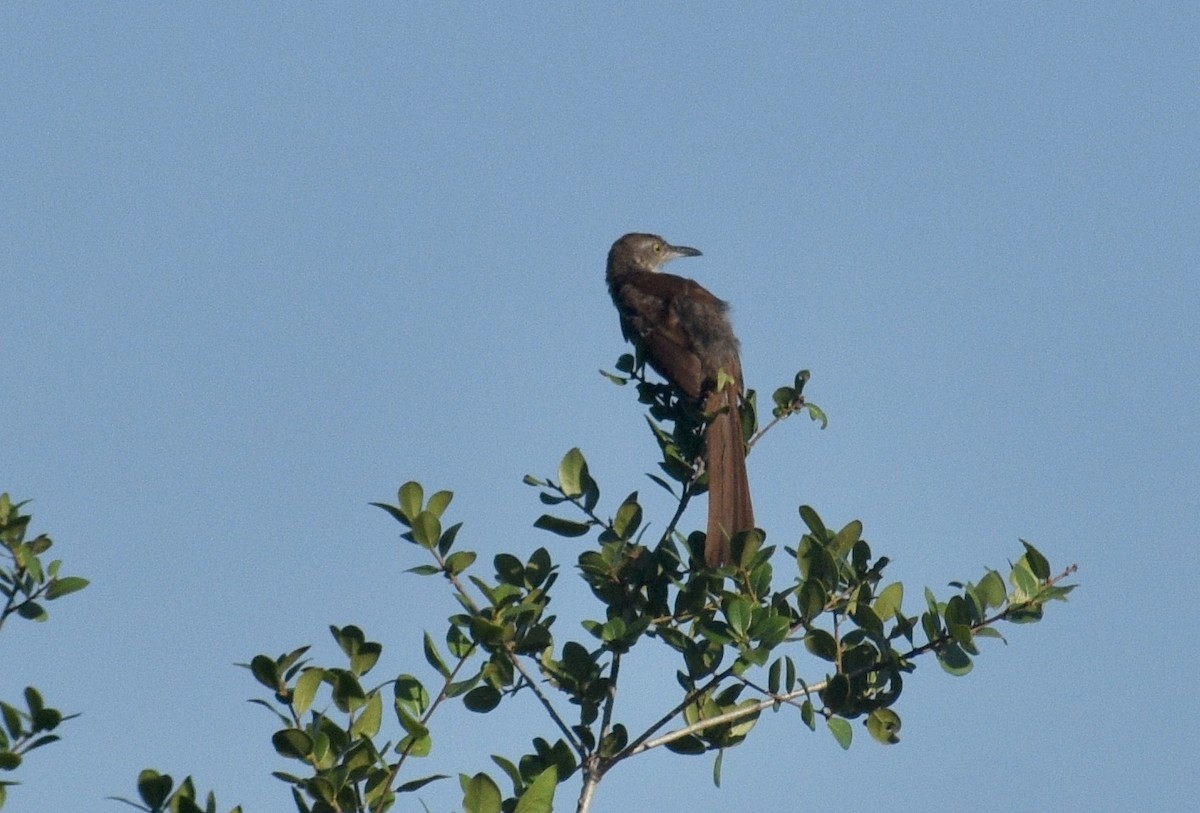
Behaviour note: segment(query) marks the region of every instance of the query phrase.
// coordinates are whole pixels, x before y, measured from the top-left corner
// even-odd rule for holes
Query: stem
[[[641,747],[653,734],[667,724],[687,706],[700,696],[709,691],[732,674],[732,670],[728,670],[715,676],[701,688],[687,694],[680,703],[648,728],[637,738],[608,761],[610,765],[615,763],[633,754],[645,749]]]
[[[15,599],[21,588],[21,582],[29,571],[25,566],[16,564],[16,555],[13,556],[15,568],[12,572],[12,591],[9,595],[0,614],[0,629],[15,610],[17,606]],[[35,600],[48,590],[48,584],[31,594],[28,594],[26,599],[21,602],[22,605],[27,601]]]
[[[593,799],[600,780],[600,776],[590,768],[585,768],[585,780],[583,784],[577,805],[577,813],[586,813],[590,810]]]
[[[446,692],[449,686],[470,657],[474,654],[476,645],[472,645],[471,650],[459,658],[457,663],[448,676],[445,677],[442,688],[421,719],[421,724],[427,724],[437,707],[447,699]],[[415,744],[415,740],[402,750],[398,760],[392,767],[385,785],[389,789],[395,781],[403,764],[410,755],[412,748]],[[380,813],[384,808],[387,793],[382,793],[378,799],[374,809],[376,813]]]
[[[752,706],[733,710],[668,733],[654,740],[648,740],[648,735],[667,722],[698,694],[693,692],[687,700],[654,726],[645,734],[612,759],[613,762],[674,741],[715,726],[737,721],[781,702],[789,703],[802,696],[810,696],[818,694],[828,686],[828,680],[824,680],[781,695],[772,696]],[[953,641],[952,635],[944,635],[935,640],[914,648],[894,660],[860,669],[848,674],[848,678],[856,678],[883,669],[890,665],[933,651]],[[1017,611],[1039,603],[1032,600],[1009,606],[1002,611],[970,627],[973,631],[988,627]],[[1076,566],[1073,565],[1045,583],[1049,586],[1056,584],[1075,572]],[[732,673],[726,672],[714,678],[702,692]]]
[[[696,480],[692,479],[684,488],[680,497],[678,506],[672,518],[666,527],[660,541],[660,545],[668,541],[670,537],[674,532],[688,504],[693,493],[693,486]]]
[[[575,737],[574,733],[556,711],[545,694],[534,681],[516,654],[511,649],[505,648],[508,658],[514,667],[522,676],[566,739],[576,751],[582,760],[586,759],[587,753],[582,743]]]
[[[806,403],[802,394],[796,401],[789,405],[788,410],[777,416],[758,432],[748,441],[747,445],[752,447],[769,431],[786,418],[801,411]]]
[[[829,681],[822,681],[806,688],[801,688],[782,696],[774,697],[758,702],[754,706],[736,709],[695,723],[668,733],[657,739],[636,743],[621,753],[618,757],[631,756],[658,747],[709,728],[738,720],[757,713],[780,702],[788,702],[802,696],[816,694],[825,688]]]
[[[609,734],[612,715],[615,704],[621,661],[621,656],[620,652],[614,652],[612,666],[610,670],[609,687],[603,711],[600,736],[601,742]]]
[[[562,733],[566,740],[580,756],[581,760],[586,758],[586,752],[582,744],[554,708],[547,697],[530,675],[521,662],[519,656],[507,645],[503,651],[515,670],[519,672]],[[437,549],[433,547],[430,551],[441,570],[473,613],[481,613],[480,609],[463,584],[446,566],[445,560]]]

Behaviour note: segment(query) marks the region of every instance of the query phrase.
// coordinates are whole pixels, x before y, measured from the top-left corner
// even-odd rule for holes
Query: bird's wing
[[[658,273],[646,273],[620,287],[619,297],[625,319],[627,338],[640,343],[649,363],[669,381],[692,398],[700,398],[705,388],[706,372],[696,351],[696,344],[680,314],[679,302],[685,297],[695,300],[711,300],[720,306],[721,302],[693,281],[673,275]]]

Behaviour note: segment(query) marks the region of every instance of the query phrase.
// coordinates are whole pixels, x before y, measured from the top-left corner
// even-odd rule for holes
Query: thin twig
[[[775,696],[751,706],[735,709],[676,730],[654,740],[647,741],[625,750],[619,756],[631,756],[669,743],[716,726],[736,721],[757,713],[780,702],[787,702],[804,695],[811,695],[821,691],[828,685],[826,680],[811,686],[801,688],[780,696]]]
[[[516,652],[508,644],[503,650],[508,660],[522,676],[563,734],[566,739],[582,758],[587,754],[582,744],[559,715],[546,696],[528,673]],[[446,567],[444,559],[436,549],[430,549],[443,572],[473,612],[479,614],[480,610],[459,579]]]
[[[509,660],[517,671],[524,677],[530,688],[546,710],[567,740],[580,756],[581,760],[586,758],[587,752],[583,745],[576,737],[571,729],[559,715],[546,695],[534,681],[514,651],[510,647],[505,648]]]
[[[447,690],[461,669],[474,653],[476,645],[472,644],[470,649],[465,655],[461,656],[449,675],[445,676],[442,688],[421,719],[422,725],[426,725],[439,705],[447,698]],[[402,751],[398,760],[392,767],[385,784],[389,789],[396,780],[403,764],[410,755],[412,749],[417,744],[414,738]],[[381,813],[384,808],[386,798],[388,794],[386,792],[381,794],[375,806],[376,813]]]
[[[681,494],[677,508],[672,518],[666,527],[660,541],[660,545],[666,543],[674,532],[693,494],[693,487],[696,481],[693,479],[686,484]]]
[[[612,652],[612,664],[609,677],[609,686],[603,710],[600,737],[601,741],[607,736],[610,730],[612,715],[615,704],[621,660],[621,652]]]
[[[655,733],[677,716],[685,708],[699,697],[712,689],[722,681],[732,674],[732,670],[727,670],[715,676],[702,687],[687,694],[679,704],[650,726],[637,738],[609,760],[610,765],[644,749],[639,747],[644,743]]]
[[[747,444],[748,446],[752,447],[769,431],[785,419],[801,411],[806,403],[802,395],[797,400],[790,404],[786,410],[779,415],[775,416],[767,425],[754,434]]]
[[[682,738],[716,726],[737,721],[781,702],[787,703],[800,697],[818,694],[829,685],[827,679],[781,695],[773,695],[751,706],[732,710],[676,730],[650,741],[644,735],[613,758],[612,762],[670,743]],[[850,679],[855,679],[940,648],[953,641],[953,637],[947,634],[907,652],[888,662],[861,668],[845,675]],[[1011,605],[995,615],[971,626],[973,632],[992,625],[1018,611],[1040,603],[1032,600]],[[684,702],[652,727],[651,732],[667,722],[698,694],[693,692]],[[1053,586],[1075,572],[1078,566],[1072,565],[1056,577],[1046,580],[1044,586]],[[714,678],[702,691],[706,691],[718,681],[729,675],[731,671]]]

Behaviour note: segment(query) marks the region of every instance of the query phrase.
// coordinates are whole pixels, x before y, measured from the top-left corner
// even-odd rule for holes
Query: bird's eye
[[[656,243],[653,245],[653,249],[655,253],[661,253],[662,247],[661,243]]]

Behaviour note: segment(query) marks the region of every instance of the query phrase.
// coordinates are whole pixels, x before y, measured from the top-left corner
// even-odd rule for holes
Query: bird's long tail
[[[728,384],[719,390],[710,393],[705,403],[705,411],[711,413],[727,406],[708,426],[706,436],[707,453],[706,464],[709,480],[709,507],[705,558],[708,566],[715,567],[727,564],[730,559],[730,538],[738,532],[755,527],[738,406],[739,388]]]

